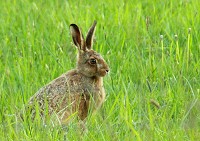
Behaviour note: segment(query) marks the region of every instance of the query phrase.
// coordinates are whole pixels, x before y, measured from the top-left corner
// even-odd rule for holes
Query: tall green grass
[[[198,140],[200,137],[200,97],[199,93],[200,87],[200,41],[200,18],[199,14],[200,4],[198,0],[166,1],[157,0],[159,1],[135,0],[126,1],[121,0],[111,1],[98,0],[94,1],[90,0],[85,1],[63,0],[40,1],[22,0],[9,0],[5,1],[1,1],[0,8],[0,124],[0,140],[94,140]],[[90,115],[87,120],[88,133],[81,136],[77,129],[77,122],[71,123],[68,127],[68,131],[64,130],[60,127],[43,126],[36,122],[27,121],[20,124],[20,126],[16,126],[15,113],[22,109],[29,99],[39,88],[68,70],[72,69],[76,63],[76,50],[71,44],[72,39],[69,33],[69,24],[74,23],[80,26],[84,35],[95,19],[97,21],[96,40],[94,45],[94,49],[101,53],[107,61],[111,69],[110,74],[104,78],[104,84],[107,94],[105,103],[99,112],[95,115]]]

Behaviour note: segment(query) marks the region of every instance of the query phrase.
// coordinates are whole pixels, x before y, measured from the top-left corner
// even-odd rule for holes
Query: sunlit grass
[[[66,1],[62,0],[54,1],[32,1],[24,0],[12,1],[1,1],[0,10],[0,111],[0,140],[63,140],[67,139],[72,140],[198,140],[200,137],[200,105],[199,96],[200,84],[200,41],[200,23],[199,12],[200,4],[198,0],[188,1],[185,0],[181,1],[125,1],[121,0],[113,1],[109,0],[105,1],[100,0],[96,1]],[[76,122],[69,124],[67,131],[60,127],[45,126],[37,122],[27,121],[16,124],[15,114],[22,109],[29,99],[39,88],[68,70],[74,68],[76,64],[76,50],[71,44],[72,40],[69,31],[69,25],[74,22],[81,27],[84,36],[94,20],[97,20],[97,26],[95,40],[94,49],[101,53],[110,66],[111,70],[110,74],[104,78],[104,85],[107,93],[106,100],[101,110],[96,115],[89,115],[87,122],[88,133],[83,135],[78,132]]]

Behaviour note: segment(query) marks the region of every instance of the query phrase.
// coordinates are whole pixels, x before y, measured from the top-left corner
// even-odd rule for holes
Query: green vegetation
[[[195,140],[200,139],[200,75],[200,5],[199,0],[179,0],[181,1],[167,0],[148,1],[146,0],[132,0],[128,1],[124,0],[89,0],[85,1],[65,0],[34,1],[30,0],[2,0],[0,6],[0,141],[15,140],[93,140],[114,140],[153,140]],[[68,133],[60,127],[51,128],[49,125],[45,127],[37,122],[24,122],[19,125],[16,124],[15,113],[22,109],[32,95],[41,87],[63,73],[75,67],[76,63],[76,50],[71,44],[72,40],[69,31],[69,25],[74,22],[81,27],[84,36],[94,20],[97,20],[96,38],[94,49],[101,53],[110,66],[111,70],[110,74],[104,79],[104,84],[107,94],[106,100],[101,110],[95,115],[90,115],[87,122],[88,134],[81,135],[77,130],[76,123],[71,123],[68,128]]]

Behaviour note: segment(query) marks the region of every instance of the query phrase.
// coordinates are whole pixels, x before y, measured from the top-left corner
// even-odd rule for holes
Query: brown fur
[[[41,117],[44,117],[45,108],[49,110],[46,110],[51,117],[54,113],[63,124],[67,123],[71,116],[77,114],[80,120],[85,120],[88,114],[88,110],[90,109],[93,111],[101,106],[105,99],[105,93],[103,85],[103,77],[107,74],[109,70],[108,66],[100,54],[91,49],[92,45],[93,36],[95,29],[96,23],[95,21],[93,25],[90,29],[87,36],[87,43],[83,37],[80,30],[77,25],[73,24],[70,25],[72,37],[75,44],[79,50],[77,64],[77,68],[69,71],[65,73],[48,84],[40,89],[30,100],[27,107],[31,113],[34,120],[36,113],[35,105],[38,104],[39,109]]]

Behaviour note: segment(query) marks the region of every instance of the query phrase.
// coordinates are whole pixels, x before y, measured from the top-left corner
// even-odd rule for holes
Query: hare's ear
[[[86,45],[87,49],[91,49],[93,44],[93,39],[95,31],[95,28],[97,23],[95,20],[93,24],[91,27],[88,32],[86,39]]]
[[[76,24],[70,24],[70,29],[73,41],[76,46],[80,49],[85,51],[85,49],[86,51],[84,38],[79,28]]]

